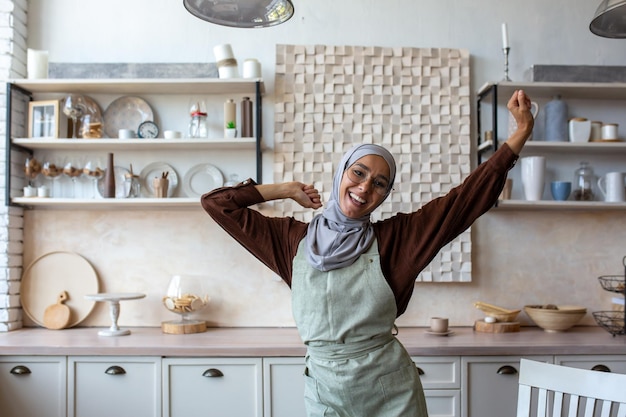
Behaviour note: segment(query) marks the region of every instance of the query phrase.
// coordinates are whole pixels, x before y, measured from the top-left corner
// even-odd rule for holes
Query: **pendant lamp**
[[[591,32],[599,36],[609,38],[626,38],[626,0],[603,0],[597,9],[589,27]]]
[[[257,28],[273,26],[280,24],[288,20],[293,16],[294,10],[293,3],[289,0],[183,0],[184,7],[192,14],[197,17],[208,22],[220,25],[241,28]]]

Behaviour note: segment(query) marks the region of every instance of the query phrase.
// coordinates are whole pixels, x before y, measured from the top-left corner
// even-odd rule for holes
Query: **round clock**
[[[157,137],[159,133],[159,129],[156,123],[152,121],[144,121],[139,125],[137,134],[139,138],[147,138],[149,139]]]

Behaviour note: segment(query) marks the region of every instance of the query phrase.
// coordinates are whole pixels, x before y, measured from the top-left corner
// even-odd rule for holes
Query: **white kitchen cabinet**
[[[161,357],[95,356],[69,356],[68,361],[68,417],[107,417],[111,416],[122,417],[161,417]]]
[[[240,180],[250,177],[260,182],[262,177],[261,141],[262,97],[266,89],[261,79],[234,79],[230,80],[210,79],[45,79],[41,80],[13,80],[8,83],[7,105],[11,116],[7,122],[11,139],[6,157],[11,173],[6,179],[10,197],[6,202],[32,208],[59,209],[121,209],[170,208],[179,209],[199,207],[197,192],[203,180],[198,170],[207,163],[221,171],[224,183],[234,174]],[[206,102],[212,130],[209,138],[163,139],[161,134],[157,139],[128,139],[106,138],[100,139],[28,138],[25,127],[20,125],[17,115],[27,113],[23,106],[29,100],[59,100],[69,93],[87,94],[99,103],[104,114],[105,105],[122,96],[140,96],[152,106],[155,120],[163,130],[172,129],[187,132],[190,101],[202,100]],[[143,198],[96,199],[81,195],[83,191],[94,187],[79,178],[78,198],[33,198],[23,197],[23,161],[27,154],[34,154],[37,159],[49,158],[61,163],[70,158],[77,160],[98,157],[102,160],[109,151],[115,154],[115,165],[128,170],[133,165],[135,175],[151,164],[168,164],[175,172],[177,185],[171,198],[157,199],[143,193]],[[223,102],[228,98],[238,99],[244,96],[250,96],[255,104],[254,137],[228,139],[223,137]],[[68,178],[62,175],[55,186],[57,190],[71,186]]]
[[[575,171],[582,161],[588,162],[598,178],[609,172],[616,171],[622,172],[626,170],[626,141],[616,142],[589,142],[583,143],[551,142],[542,137],[542,110],[547,102],[557,95],[567,103],[570,117],[583,117],[608,123],[617,123],[621,126],[620,138],[626,137],[626,83],[571,83],[537,82],[523,83],[513,82],[487,83],[479,90],[477,114],[478,137],[477,144],[479,163],[483,154],[490,152],[501,145],[508,135],[508,119],[509,115],[506,104],[514,90],[523,89],[540,108],[532,140],[527,142],[520,157],[531,156],[545,156],[547,165],[544,192],[541,201],[525,201],[521,180],[521,164],[517,164],[508,174],[513,180],[512,200],[498,201],[498,210],[610,210],[625,211],[626,203],[605,203],[597,186],[593,186],[595,195],[595,201],[574,201],[570,195],[569,201],[554,201],[550,192],[550,182],[555,180],[572,181],[572,193],[576,189],[575,178]],[[495,132],[493,140],[486,140],[485,135],[487,131]]]
[[[626,357],[622,355],[557,355],[555,358],[554,363],[560,365],[584,369],[625,374],[626,374]]]
[[[52,417],[65,417],[67,413],[66,398],[66,358],[55,356],[0,356],[0,414],[4,417],[45,416]]]
[[[301,357],[276,357],[276,358],[263,358],[264,404],[264,416],[269,417],[306,417],[304,401],[304,378],[305,360]]]
[[[163,417],[176,417],[180,416],[193,417],[230,417],[234,416],[263,417],[263,395],[262,358],[163,358]]]
[[[428,412],[430,417],[459,417],[461,413],[461,362],[460,357],[452,356],[435,356],[423,357],[421,356],[412,358],[418,369],[425,394]]]
[[[512,416],[516,415],[520,356],[463,356],[462,361],[463,377],[461,386],[462,396],[462,417],[493,417]],[[524,356],[528,359],[552,363],[553,356]]]

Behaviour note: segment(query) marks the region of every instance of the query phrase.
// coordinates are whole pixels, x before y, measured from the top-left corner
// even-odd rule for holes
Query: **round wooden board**
[[[178,321],[170,321],[162,322],[162,332],[170,334],[186,334],[201,333],[206,331],[206,321],[196,320],[188,320],[184,322]]]
[[[505,322],[487,323],[483,320],[477,320],[474,325],[474,330],[478,332],[497,333],[520,332],[520,322]]]

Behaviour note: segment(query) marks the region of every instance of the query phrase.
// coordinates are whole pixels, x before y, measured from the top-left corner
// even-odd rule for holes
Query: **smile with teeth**
[[[352,199],[361,204],[365,204],[366,202],[366,200],[362,198],[351,192],[350,191],[349,195]]]

